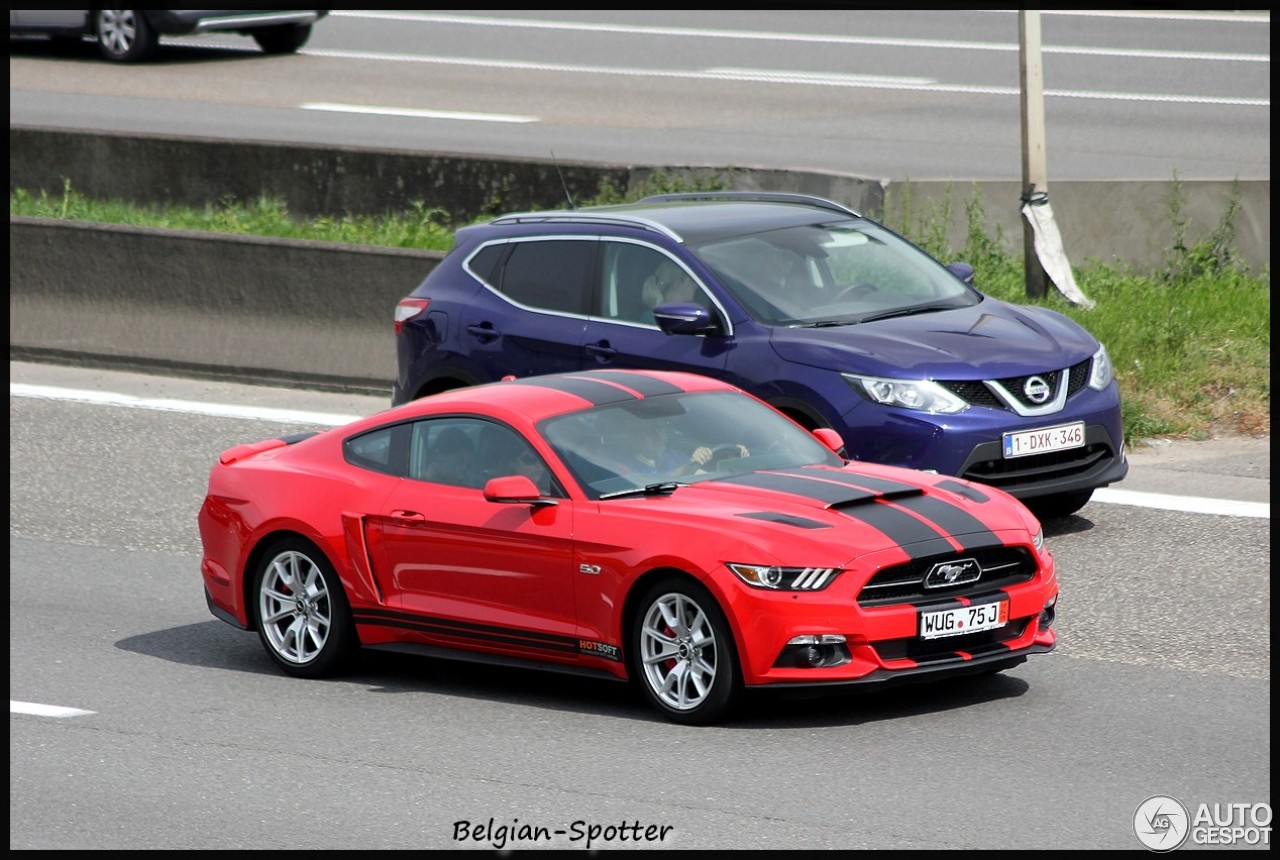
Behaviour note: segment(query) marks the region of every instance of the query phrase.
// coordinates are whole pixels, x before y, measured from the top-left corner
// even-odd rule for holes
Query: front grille
[[[1037,574],[1037,563],[1029,550],[1024,547],[997,546],[974,550],[963,554],[951,553],[912,560],[877,572],[859,592],[857,602],[864,607],[911,603],[933,599],[959,597],[991,592],[1011,585],[1028,581]],[[981,568],[981,574],[976,580],[951,587],[924,589],[925,576],[937,565],[944,562],[954,562],[969,558],[976,560]]]
[[[870,643],[882,661],[908,659],[924,664],[956,659],[959,651],[976,658],[1008,650],[1003,643],[1015,640],[1023,636],[1031,619],[1025,618],[1008,623],[1000,629],[937,639],[926,640],[915,637]]]
[[[1025,395],[1024,388],[1026,381],[1032,376],[1038,376],[1045,380],[1052,392],[1058,391],[1063,374],[1067,373],[1067,398],[1071,397],[1081,390],[1087,382],[1092,359],[1087,359],[1065,370],[1055,370],[993,380],[1018,400],[1026,409],[1037,409],[1044,405],[1032,402]],[[986,382],[979,380],[937,380],[938,384],[975,406],[1008,410],[1008,406],[990,390]]]
[[[1000,458],[976,461],[970,464],[961,477],[1005,489],[1046,480],[1066,478],[1087,472],[1103,462],[1114,458],[1115,454],[1109,445],[1100,443],[1069,450],[1027,456],[1011,459]]]

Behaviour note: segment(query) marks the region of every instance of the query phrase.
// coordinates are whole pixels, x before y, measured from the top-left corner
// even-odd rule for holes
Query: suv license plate
[[[928,612],[922,612],[920,616],[920,639],[934,639],[995,629],[1004,626],[1008,620],[1008,600],[1003,600],[998,602],[967,606],[952,609]]]
[[[1003,434],[1003,457],[1007,459],[1030,455],[1083,447],[1085,443],[1084,422],[1075,423],[1029,431]]]

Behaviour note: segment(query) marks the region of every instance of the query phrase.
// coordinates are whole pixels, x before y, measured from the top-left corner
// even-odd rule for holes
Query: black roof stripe
[[[505,384],[516,384],[543,387],[578,396],[596,406],[600,406],[620,402],[638,400],[637,396],[617,386],[604,381],[599,381],[579,376],[565,376],[553,375],[542,377],[534,376],[513,380]]]
[[[685,390],[668,382],[645,375],[639,374],[605,370],[589,372],[590,377],[622,385],[639,393],[645,397],[679,393]]]

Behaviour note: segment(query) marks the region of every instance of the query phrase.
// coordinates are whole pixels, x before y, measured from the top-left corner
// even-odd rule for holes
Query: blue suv
[[[1094,337],[1064,315],[1041,307],[1015,305],[987,297],[972,285],[973,267],[960,263],[944,265],[888,228],[832,201],[792,193],[718,192],[657,195],[627,205],[513,214],[461,229],[449,254],[396,309],[397,373],[393,405],[443,390],[516,377],[595,368],[651,368],[693,371],[721,378],[761,398],[808,428],[832,428],[842,436],[848,457],[960,476],[1009,491],[1043,518],[1071,515],[1088,502],[1094,489],[1123,479],[1129,469],[1123,448],[1120,397],[1107,351]]]

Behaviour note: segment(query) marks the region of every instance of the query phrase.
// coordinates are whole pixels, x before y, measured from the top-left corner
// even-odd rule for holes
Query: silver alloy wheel
[[[266,567],[259,586],[258,607],[261,626],[265,639],[278,657],[290,663],[304,665],[316,659],[323,651],[331,630],[332,610],[328,584],[321,569],[305,554],[291,550],[278,554]]]
[[[714,628],[705,611],[688,595],[674,592],[661,596],[651,604],[642,622],[640,639],[641,659],[645,680],[656,697],[673,710],[688,711],[700,706],[712,691],[719,662],[719,647]]]
[[[112,55],[121,56],[128,55],[138,36],[138,27],[135,10],[104,10],[98,12],[98,39]]]

